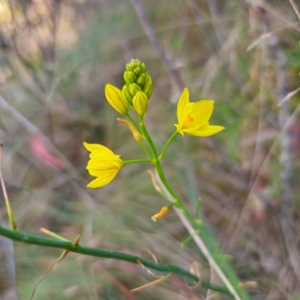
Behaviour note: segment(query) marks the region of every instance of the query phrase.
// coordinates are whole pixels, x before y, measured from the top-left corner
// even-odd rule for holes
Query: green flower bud
[[[134,69],[135,61],[134,59],[131,59],[129,63],[126,64],[126,71],[132,71]]]
[[[141,62],[137,59],[131,59],[131,61],[126,65],[126,69],[124,73],[124,78],[127,88],[123,87],[122,92],[125,99],[129,104],[129,108],[134,110],[132,100],[138,91],[143,91],[148,98],[149,99],[152,93],[152,82],[151,78],[147,72],[145,64]]]
[[[143,117],[145,114],[147,109],[148,99],[145,93],[138,91],[140,92],[137,92],[133,99],[133,104],[134,108],[138,115]]]
[[[131,59],[129,63],[126,66],[126,71],[133,71],[138,68],[138,70],[134,72],[138,75],[141,74],[137,72],[142,72],[142,73],[146,72],[146,67],[144,63],[140,62],[140,60],[136,59]]]
[[[138,84],[134,83],[132,84],[130,84],[129,89],[129,91],[133,97],[135,96],[138,91],[141,91],[141,88]]]
[[[130,92],[128,87],[125,84],[122,89],[122,92],[123,98],[126,102],[128,105],[129,109],[134,110],[134,108],[132,104],[132,101],[133,97]]]
[[[136,81],[137,77],[137,76],[134,72],[130,71],[129,72],[125,72],[124,75],[124,79],[127,86],[128,84],[128,86],[132,83]]]
[[[136,82],[138,85],[143,86],[145,85],[147,77],[147,74],[146,73],[142,73],[137,79]]]
[[[128,105],[126,101],[124,101],[121,90],[120,90],[116,87],[110,84],[107,84],[105,87],[105,95],[107,100],[112,107],[118,112],[123,115],[129,114],[128,113]]]
[[[141,73],[142,75],[142,69],[139,67],[136,67],[136,69],[135,67],[133,71],[138,77]]]
[[[147,82],[144,86],[142,91],[147,95],[147,96],[149,100],[152,94],[152,81],[150,76],[148,74],[148,78],[149,78]]]

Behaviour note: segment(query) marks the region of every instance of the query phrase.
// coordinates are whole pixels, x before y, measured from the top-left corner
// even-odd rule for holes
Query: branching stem
[[[203,231],[203,227],[198,225],[195,220],[190,213],[183,202],[180,198],[172,188],[168,182],[164,174],[160,161],[161,158],[158,157],[156,149],[152,140],[145,126],[144,122],[141,122],[141,128],[142,132],[148,142],[150,148],[153,154],[155,162],[155,167],[159,177],[161,181],[165,188],[171,196],[176,204],[176,205],[183,213],[186,218],[190,224],[196,231],[196,233],[201,235]],[[237,290],[242,293],[246,300],[248,297],[242,289],[238,287],[237,283],[237,278],[235,278],[235,286],[229,281],[219,266],[212,257],[209,251],[206,246],[202,249],[206,249],[205,257],[210,261],[210,265],[212,265],[219,276],[228,289],[237,300],[241,299],[238,294]],[[165,150],[175,136],[176,136],[174,132],[164,148]]]
[[[75,246],[71,241],[69,242],[60,240],[56,240],[29,234],[17,231],[13,231],[6,228],[0,226],[0,235],[9,238],[9,239],[25,243],[48,247],[58,248],[67,250],[74,253],[80,253],[86,255],[99,257],[112,258],[129,262],[137,264],[142,263],[146,267],[158,271],[170,273],[170,272],[187,277],[199,283],[200,278],[186,270],[176,266],[163,264],[159,264],[149,260],[136,256],[128,254],[104,249],[98,248],[87,247],[80,245]],[[202,287],[223,293],[229,295],[231,295],[228,290],[224,287],[214,285],[209,283],[210,282],[201,281]]]

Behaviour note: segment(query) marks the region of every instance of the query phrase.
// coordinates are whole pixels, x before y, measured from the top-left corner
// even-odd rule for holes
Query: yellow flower
[[[107,100],[112,107],[118,112],[123,115],[127,115],[128,113],[128,106],[127,102],[123,99],[122,91],[116,87],[110,84],[106,84],[105,89],[105,95]]]
[[[179,100],[177,108],[177,112],[178,124],[174,124],[177,130],[182,136],[185,133],[190,134],[196,136],[210,136],[215,134],[225,129],[224,127],[220,126],[213,126],[209,124],[209,120],[212,114],[214,106],[214,100],[205,100],[194,102],[189,102],[189,92],[187,88],[185,88]]]
[[[98,177],[89,183],[86,187],[94,188],[98,188],[106,185],[112,181],[115,177],[123,165],[123,161],[120,159],[120,155],[115,155],[111,150],[104,146],[99,144],[89,144],[84,141],[84,147],[90,152],[91,152],[89,156],[90,158],[86,168],[91,176]]]

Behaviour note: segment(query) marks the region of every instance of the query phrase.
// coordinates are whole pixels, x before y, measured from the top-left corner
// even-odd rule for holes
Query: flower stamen
[[[190,124],[192,124],[194,122],[194,118],[193,118],[189,115],[184,119],[183,123],[183,127],[188,128]]]

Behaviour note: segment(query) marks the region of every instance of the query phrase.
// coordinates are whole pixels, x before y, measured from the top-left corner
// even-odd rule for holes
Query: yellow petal
[[[100,144],[92,144],[84,142],[83,144],[86,149],[90,152],[93,152],[97,150],[103,151],[105,153],[109,153],[114,155],[114,154],[111,150],[104,146]]]
[[[194,121],[191,127],[194,127],[199,128],[203,126],[203,124],[209,120],[212,114],[214,106],[214,101],[212,100],[204,100],[196,102],[190,115],[194,120]]]
[[[91,159],[88,163],[86,169],[88,169],[107,170],[116,168],[120,169],[121,167],[121,166],[120,162],[112,160],[102,159]]]
[[[184,135],[183,130],[181,126],[178,124],[174,124],[174,125],[176,128],[177,132],[181,134],[183,137]]]
[[[178,123],[181,124],[182,124],[183,120],[183,115],[185,106],[189,103],[189,92],[187,88],[184,88],[183,92],[182,93],[178,102],[177,109],[177,113]]]
[[[187,118],[191,118],[189,117],[190,115],[193,110],[194,106],[195,103],[191,102],[193,103],[189,103],[185,106],[181,115],[181,122],[179,122],[179,127],[180,129],[178,130],[185,128],[186,128],[186,122]]]
[[[100,145],[98,145],[103,147],[100,147],[96,150],[92,150],[94,151],[90,153],[90,157],[113,157],[118,156],[119,158],[119,156],[114,154],[111,150],[104,146]]]
[[[201,124],[200,125],[200,126],[193,127],[187,128],[184,129],[184,132],[188,134],[193,134],[193,132],[198,132],[202,131],[201,132],[207,129],[209,125],[209,122],[205,122]]]
[[[89,175],[96,177],[106,177],[108,173],[112,172],[114,170],[110,169],[112,170],[102,170],[89,168],[88,171]]]
[[[105,147],[100,150],[97,150],[90,153],[89,157],[92,158],[101,158],[106,159],[104,158],[109,159],[107,158],[111,159],[115,157],[120,157],[116,155],[111,151],[111,150]]]
[[[209,125],[205,130],[201,130],[201,129],[197,131],[191,132],[189,134],[197,136],[201,136],[205,137],[206,136],[210,136],[216,134],[221,131],[225,129],[224,127],[220,126],[215,126]]]
[[[110,84],[107,84],[105,87],[105,95],[107,100],[112,107],[118,112],[123,115],[126,115],[128,112],[128,108],[127,101],[126,103],[123,99],[122,91],[116,87]]]
[[[87,187],[92,188],[98,188],[107,185],[109,183],[114,179],[118,172],[118,170],[114,170],[108,174],[106,175],[108,176],[100,177],[99,177],[92,181],[87,185]]]

